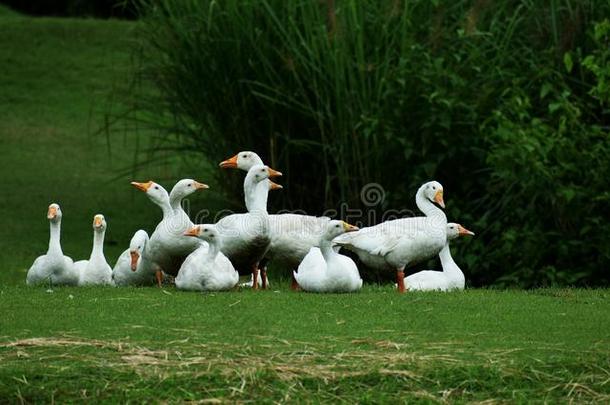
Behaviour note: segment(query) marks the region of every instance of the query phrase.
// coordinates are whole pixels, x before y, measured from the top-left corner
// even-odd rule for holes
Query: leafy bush
[[[315,215],[346,202],[352,208],[365,208],[362,220],[375,223],[386,209],[413,208],[413,193],[422,182],[434,178],[445,184],[449,218],[473,228],[478,236],[470,243],[457,242],[456,255],[474,284],[522,285],[573,284],[601,285],[609,282],[610,241],[603,227],[608,211],[609,146],[608,75],[608,22],[601,19],[610,13],[607,1],[550,0],[546,2],[485,0],[444,2],[427,0],[382,2],[359,0],[249,0],[199,1],[142,0],[139,5],[144,17],[141,29],[139,80],[153,84],[157,91],[140,96],[135,110],[143,111],[177,151],[194,150],[214,163],[239,150],[256,149],[265,160],[285,173],[283,194],[272,197],[274,208],[302,208]],[[386,190],[384,202],[373,208],[361,201],[361,188],[368,183],[378,183]],[[239,200],[239,185],[223,180],[226,193]]]

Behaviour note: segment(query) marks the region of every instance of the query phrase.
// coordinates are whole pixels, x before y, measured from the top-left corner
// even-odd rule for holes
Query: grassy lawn
[[[610,400],[610,351],[608,290],[540,290],[531,292],[474,290],[452,294],[408,294],[400,297],[388,288],[369,287],[357,295],[319,295],[289,292],[283,284],[278,291],[202,294],[153,289],[53,289],[1,288],[0,300],[3,316],[0,325],[0,398],[29,401],[76,400],[87,398],[124,401],[151,398],[173,401],[195,399],[361,402],[419,399],[429,401],[587,401],[606,402]]]

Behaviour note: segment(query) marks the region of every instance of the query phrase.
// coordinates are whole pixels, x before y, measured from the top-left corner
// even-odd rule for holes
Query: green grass
[[[62,238],[63,252],[76,260],[88,258],[91,247],[93,214],[103,213],[107,220],[106,257],[112,265],[135,231],[141,227],[152,232],[161,212],[129,184],[130,177],[113,180],[122,170],[133,165],[136,148],[136,138],[133,131],[114,131],[107,135],[99,132],[106,114],[119,112],[122,107],[116,97],[128,82],[131,56],[130,44],[135,26],[134,22],[25,17],[3,8],[0,12],[0,142],[0,171],[2,175],[0,238],[4,254],[0,255],[0,284],[24,283],[27,269],[36,257],[46,251],[48,242],[48,224],[45,213],[49,203],[58,201],[63,209]],[[177,177],[175,167],[157,166],[138,171],[137,178],[143,180],[154,179],[170,187]],[[202,179],[201,173],[182,171],[181,176]],[[140,149],[147,146],[140,142]]]
[[[319,295],[290,292],[282,287],[279,291],[202,294],[153,289],[55,288],[52,293],[23,287],[1,288],[0,300],[3,316],[0,322],[0,397],[14,401],[65,401],[82,399],[140,401],[149,398],[172,401],[199,399],[287,401],[372,402],[418,399],[432,402],[455,401],[584,401],[607,402],[610,398],[610,339],[607,335],[610,317],[608,290],[539,290],[530,292],[473,290],[454,294],[437,293],[397,295],[388,288],[367,287],[362,293],[349,295]]]

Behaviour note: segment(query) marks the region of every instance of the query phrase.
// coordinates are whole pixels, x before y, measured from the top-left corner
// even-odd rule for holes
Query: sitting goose
[[[342,235],[335,239],[334,243],[356,253],[365,265],[375,268],[384,269],[394,269],[396,273],[398,292],[403,293],[405,289],[404,280],[404,268],[434,256],[439,253],[446,243],[446,231],[447,219],[445,213],[431,202],[434,201],[444,208],[443,193],[442,185],[435,181],[424,183],[416,192],[416,203],[418,207],[426,216],[420,217],[405,218],[384,222],[375,226],[367,227],[355,232]]]
[[[339,235],[348,232],[355,232],[359,228],[341,221],[333,220],[328,222],[326,230],[323,235],[319,240],[319,247],[312,247],[299,266],[298,271],[294,273],[294,277],[302,289],[306,291],[319,292],[353,292],[359,290],[362,286],[362,282],[356,265],[351,258],[340,254],[335,251],[332,246],[332,240]]]
[[[239,280],[239,275],[228,258],[221,252],[222,240],[215,226],[209,224],[193,226],[184,236],[195,237],[207,242],[207,245],[202,245],[187,257],[181,267],[175,281],[176,287],[183,290],[206,291],[219,291],[231,289],[235,287]]]
[[[138,230],[134,235],[130,241],[129,248],[122,252],[117,261],[113,270],[112,275],[113,282],[118,286],[139,285],[151,285],[154,281],[154,272],[151,270],[152,264],[147,258],[149,255],[147,248],[149,239],[148,233],[143,230]]]
[[[50,237],[48,250],[46,254],[38,257],[27,272],[26,281],[27,285],[36,285],[47,281],[54,285],[77,285],[79,277],[79,273],[74,267],[73,261],[70,257],[63,255],[60,242],[60,230],[61,226],[62,212],[58,204],[53,203],[48,207],[47,218],[50,223]]]
[[[272,261],[283,267],[291,269],[291,275],[308,253],[312,247],[316,245],[325,231],[330,218],[288,213],[269,215],[270,231],[270,246],[265,258],[263,269],[266,269],[266,261]],[[263,164],[262,159],[254,151],[243,151],[220,163],[220,168],[236,168],[247,172],[252,166]],[[298,289],[298,284],[293,277],[291,289]],[[271,189],[281,188],[270,184]]]
[[[112,285],[112,270],[108,264],[104,255],[103,248],[104,238],[107,225],[103,215],[98,214],[94,216],[93,225],[93,231],[94,235],[93,242],[93,246],[89,260],[82,260],[74,263],[74,267],[79,273],[79,286],[90,285]]]
[[[408,291],[430,291],[434,290],[447,291],[456,289],[463,290],[465,286],[465,278],[463,273],[459,267],[452,258],[449,245],[451,240],[458,238],[460,236],[469,235],[473,236],[474,233],[466,229],[462,225],[455,223],[447,223],[447,236],[446,243],[439,254],[442,266],[442,271],[425,270],[411,275],[405,278],[405,284]]]

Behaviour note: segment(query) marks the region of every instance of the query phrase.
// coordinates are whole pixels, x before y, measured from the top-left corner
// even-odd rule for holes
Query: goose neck
[[[446,216],[443,210],[439,208],[428,199],[425,195],[425,190],[422,186],[418,191],[416,195],[416,204],[418,208],[425,216],[430,217],[435,217],[444,218],[446,223]]]
[[[93,246],[91,255],[90,259],[98,258],[103,257],[103,245],[105,233],[105,230],[94,230]]]
[[[449,243],[446,243],[442,250],[439,253],[439,259],[440,257],[442,267],[444,272],[450,272],[461,271],[453,259],[451,253]]]
[[[244,188],[245,204],[248,212],[262,212],[267,213],[267,203],[269,188],[269,180],[267,179],[257,182],[251,181],[247,178],[244,184]]]
[[[48,253],[46,254],[56,254],[63,255],[60,242],[60,231],[61,221],[59,220],[56,222],[50,222],[50,235]]]

